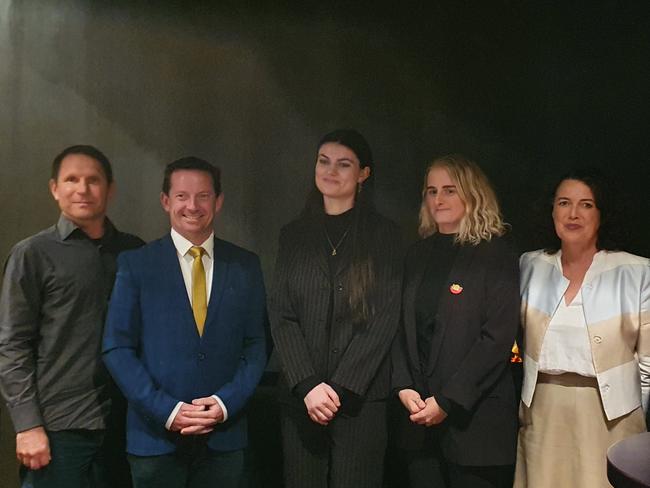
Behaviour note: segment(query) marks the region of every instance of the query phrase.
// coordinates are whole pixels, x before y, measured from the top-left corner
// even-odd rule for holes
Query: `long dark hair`
[[[352,213],[352,221],[350,230],[351,248],[351,267],[349,275],[349,285],[350,289],[349,302],[353,322],[360,324],[366,323],[374,311],[370,309],[368,298],[373,282],[374,274],[374,265],[369,248],[371,233],[369,218],[370,213],[374,210],[372,183],[373,156],[369,145],[365,138],[357,131],[353,129],[339,129],[328,133],[322,137],[317,146],[317,150],[327,143],[338,143],[352,150],[358,158],[361,168],[370,168],[370,176],[364,181],[363,186],[358,188]],[[323,197],[319,190],[314,186],[308,198],[302,214],[306,218],[312,219],[322,217],[324,210]]]
[[[626,249],[630,235],[629,229],[626,225],[627,221],[624,217],[626,203],[618,190],[615,194],[612,189],[619,186],[612,182],[612,176],[604,174],[600,169],[587,167],[574,169],[566,173],[552,186],[552,190],[545,200],[542,210],[545,214],[542,219],[543,225],[540,226],[543,249],[549,254],[555,254],[561,247],[561,242],[556,233],[551,214],[557,190],[562,183],[567,180],[574,180],[582,182],[589,187],[593,194],[596,207],[600,212],[600,222],[596,245],[598,250],[616,251]]]

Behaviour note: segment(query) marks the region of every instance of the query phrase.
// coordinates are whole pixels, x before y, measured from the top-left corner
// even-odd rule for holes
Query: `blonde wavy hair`
[[[426,169],[422,194],[422,202],[419,215],[419,233],[421,237],[425,238],[437,232],[437,226],[426,205],[427,178],[431,170],[435,168],[444,168],[456,186],[458,194],[465,206],[465,215],[461,221],[458,234],[456,238],[456,243],[476,245],[484,240],[490,241],[493,236],[502,236],[509,226],[503,222],[496,196],[488,179],[481,169],[473,162],[460,155],[452,154],[435,159]]]

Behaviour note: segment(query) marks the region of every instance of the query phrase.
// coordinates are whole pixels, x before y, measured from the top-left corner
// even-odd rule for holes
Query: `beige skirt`
[[[606,474],[606,452],[608,447],[620,440],[635,434],[646,431],[645,420],[641,407],[619,418],[608,421],[603,410],[596,379],[570,373],[551,375],[540,373],[531,407],[520,404],[520,424],[514,488],[610,488]]]

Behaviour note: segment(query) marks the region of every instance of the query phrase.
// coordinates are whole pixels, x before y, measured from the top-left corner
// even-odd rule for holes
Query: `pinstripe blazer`
[[[582,286],[583,307],[597,380],[604,409],[608,420],[617,418],[633,410],[642,404],[647,410],[650,387],[650,260],[623,252],[600,251],[595,256],[585,281]],[[521,259],[522,322],[525,334],[524,351],[524,380],[521,400],[529,407],[533,398],[538,372],[538,361],[547,328],[569,284],[568,280],[563,276],[560,265],[561,252],[550,255],[540,250],[524,254]]]
[[[374,267],[374,280],[368,298],[371,316],[366,324],[352,324],[349,306],[350,275],[350,258],[343,257],[332,281],[323,247],[324,227],[314,219],[302,217],[285,226],[281,232],[275,272],[275,282],[269,309],[272,336],[282,364],[281,383],[290,390],[302,381],[314,375],[326,382],[332,382],[368,400],[386,399],[390,392],[388,352],[397,328],[399,319],[401,278],[400,231],[394,223],[375,213],[370,213],[370,235],[367,236]],[[333,297],[333,318],[330,330],[326,330],[330,297]]]

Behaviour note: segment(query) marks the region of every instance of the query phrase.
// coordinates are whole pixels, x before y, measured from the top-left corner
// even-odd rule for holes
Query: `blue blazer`
[[[127,451],[133,455],[148,456],[174,452],[180,435],[164,429],[167,419],[179,401],[190,402],[195,398],[218,395],[228,410],[228,420],[216,426],[207,441],[210,448],[220,451],[240,449],[247,445],[246,419],[242,409],[261,378],[266,362],[265,340],[266,309],[265,292],[259,260],[257,255],[215,237],[213,281],[203,336],[198,335],[172,237],[168,235],[136,250],[122,253],[118,259],[118,273],[109,306],[103,345],[104,361],[128,401],[127,430]]]

